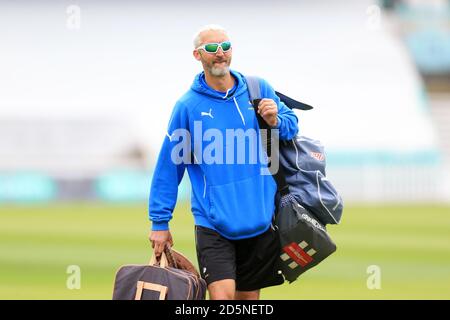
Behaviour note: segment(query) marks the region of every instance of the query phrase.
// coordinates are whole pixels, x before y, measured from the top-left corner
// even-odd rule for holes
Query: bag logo
[[[311,152],[310,155],[312,157],[319,161],[324,161],[325,159],[325,157],[323,153],[315,152]]]
[[[311,263],[313,260],[312,256],[317,252],[312,248],[305,252],[304,250],[308,245],[307,241],[303,241],[298,244],[293,242],[283,247],[284,253],[280,257],[283,261],[287,261],[290,257],[293,261],[287,265],[292,269],[293,269],[299,266],[304,267]]]
[[[308,221],[311,225],[318,229],[322,230],[322,231],[326,232],[325,228],[316,220],[307,215],[308,214],[303,213],[301,216],[304,220]]]

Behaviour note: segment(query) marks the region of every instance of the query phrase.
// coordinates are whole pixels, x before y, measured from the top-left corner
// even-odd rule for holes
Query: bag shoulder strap
[[[308,110],[314,109],[309,105],[289,97],[277,91],[274,92],[286,106],[291,109]],[[259,83],[259,78],[254,76],[245,76],[250,97],[250,100],[253,100],[262,98]]]
[[[259,78],[254,76],[246,76],[245,78],[246,80],[249,93],[250,97],[250,100],[261,99],[261,93],[259,83]]]
[[[262,97],[259,82],[259,78],[254,76],[245,76],[249,93],[250,99],[255,111],[256,116],[258,121],[259,129],[267,129],[266,130],[267,137],[264,137],[261,131],[260,132],[261,141],[263,142],[267,140],[267,143],[263,143],[263,146],[269,159],[272,161],[274,158],[279,164],[279,150],[275,150],[275,154],[271,154],[271,143],[272,139],[271,134],[271,130],[272,130],[262,117],[258,114],[257,110],[259,102]],[[276,182],[278,190],[282,196],[289,193],[289,189],[288,185],[286,181],[285,174],[282,166],[278,164],[276,173],[269,169]]]

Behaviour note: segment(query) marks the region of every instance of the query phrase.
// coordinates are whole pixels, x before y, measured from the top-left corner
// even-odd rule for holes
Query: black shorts
[[[236,289],[240,291],[251,291],[271,286],[282,284],[284,280],[283,276],[276,271],[275,263],[280,253],[280,247],[278,235],[271,227],[265,232],[255,237],[238,240],[230,240],[222,236],[212,229],[200,226],[195,226],[197,257],[201,276],[209,284],[215,281],[227,279],[234,279],[236,282]]]

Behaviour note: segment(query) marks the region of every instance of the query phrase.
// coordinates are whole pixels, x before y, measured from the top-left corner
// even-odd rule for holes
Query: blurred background
[[[450,299],[450,0],[373,0],[265,1],[228,2],[192,1],[58,1],[0,1],[0,299],[111,299],[115,272],[122,264],[147,263],[152,252],[147,237],[150,229],[147,208],[152,173],[172,109],[176,101],[189,87],[201,66],[192,56],[194,34],[203,24],[220,24],[228,30],[233,44],[233,70],[265,78],[277,90],[314,106],[314,111],[297,112],[301,134],[321,140],[325,147],[327,158],[327,174],[344,199],[345,206],[342,224],[328,228],[339,249],[335,254],[294,283],[263,290],[262,299]],[[190,184],[186,173],[179,189],[178,203],[171,226],[176,248],[196,263],[193,222],[190,212]],[[79,286],[71,285],[79,272]]]

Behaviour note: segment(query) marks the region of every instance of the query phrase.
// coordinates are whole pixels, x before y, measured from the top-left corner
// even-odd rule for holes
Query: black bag
[[[166,248],[158,262],[154,254],[152,256],[149,265],[126,265],[121,267],[116,274],[113,295],[113,300],[204,300],[206,293],[206,282],[199,275],[194,266],[190,263],[188,259],[175,250]]]
[[[277,263],[278,268],[289,282],[295,281],[301,274],[317,265],[331,254],[336,251],[336,245],[327,233],[325,226],[315,219],[313,214],[300,205],[292,194],[288,193],[281,197],[277,205],[277,210],[274,223],[279,233],[281,248],[280,258]]]
[[[257,107],[261,99],[258,78],[250,77],[246,77],[251,100],[258,120],[259,128],[264,129],[264,132],[260,131],[262,141],[268,156],[272,162],[277,160],[280,165],[276,167],[276,172],[274,172],[273,166],[269,166],[269,170],[272,174],[277,184],[276,207],[276,211],[274,221],[274,227],[278,230],[280,239],[281,249],[280,256],[277,263],[277,267],[282,273],[286,280],[293,282],[303,273],[318,264],[334,252],[336,251],[336,246],[328,234],[324,225],[309,211],[299,204],[294,195],[290,192],[283,166],[279,160],[280,154],[280,150],[274,154],[270,154],[272,139],[277,138],[271,136],[271,128],[257,112]],[[276,92],[283,102],[291,104],[291,107],[307,110],[312,108],[303,104]],[[283,144],[278,144],[282,148]]]

